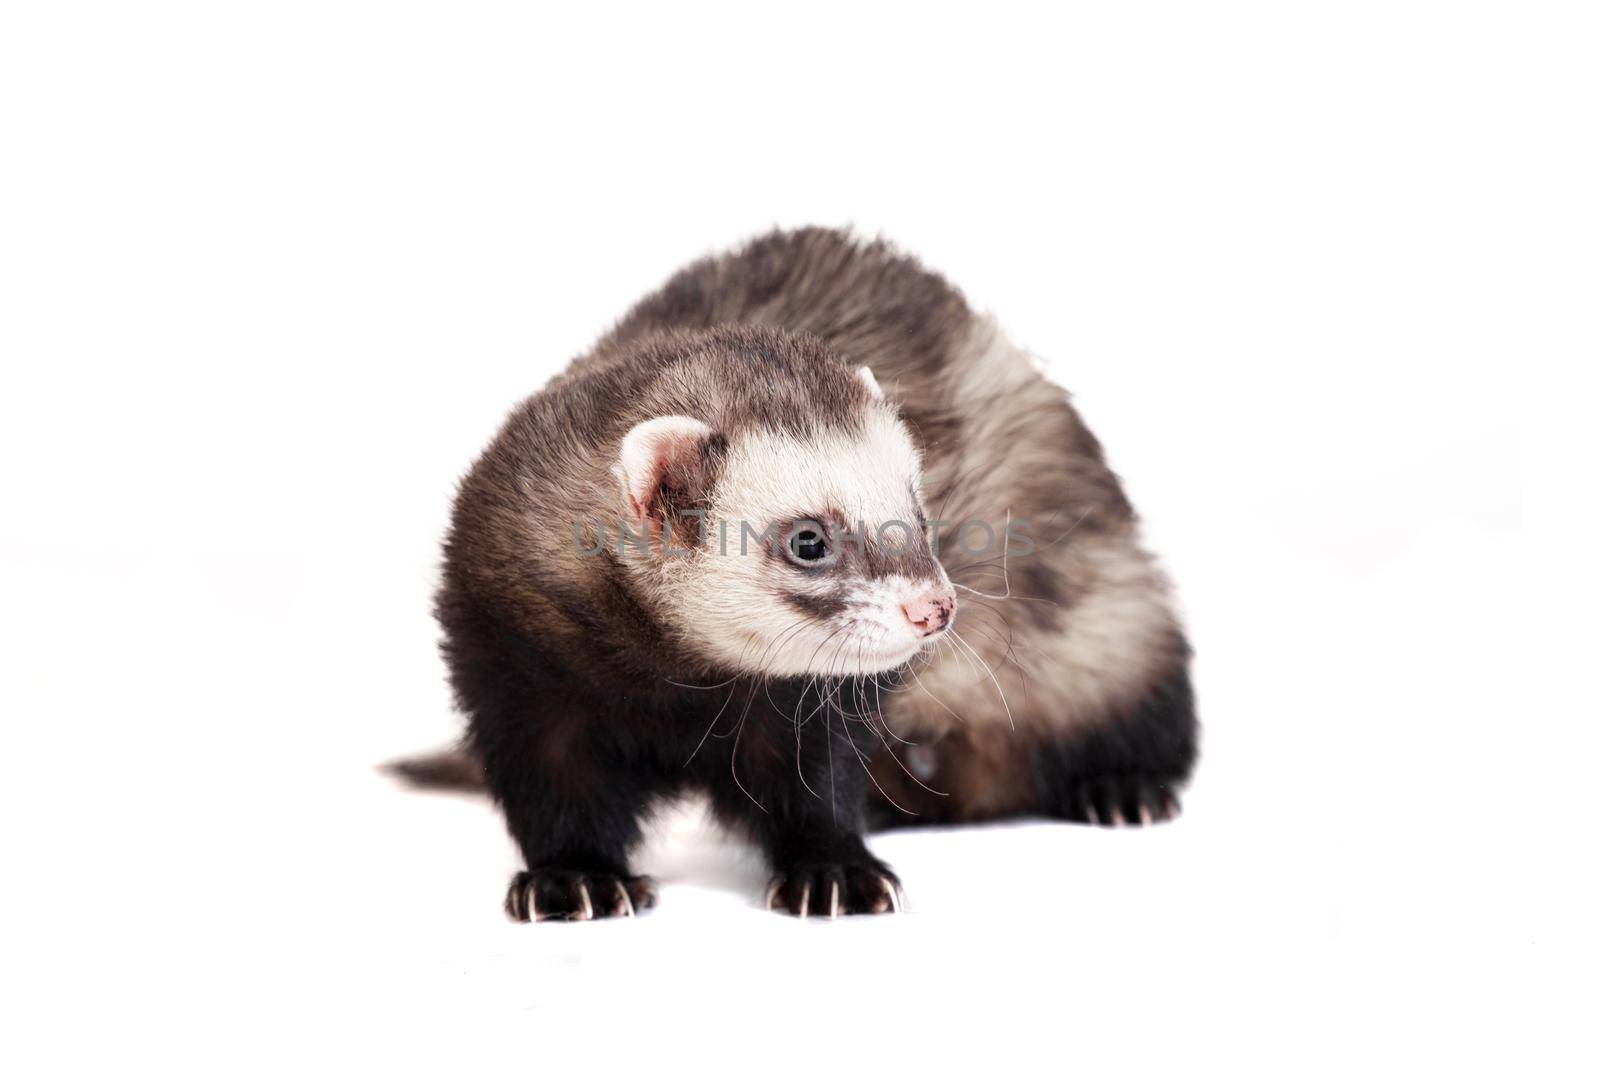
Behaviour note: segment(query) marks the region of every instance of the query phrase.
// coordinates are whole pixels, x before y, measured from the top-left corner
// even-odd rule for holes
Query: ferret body
[[[899,910],[899,881],[864,845],[863,826],[1038,816],[1113,825],[1169,819],[1197,754],[1188,649],[1162,572],[1139,543],[1137,517],[1067,396],[946,282],[885,245],[817,229],[775,233],[685,269],[637,306],[596,348],[517,409],[462,483],[454,511],[437,608],[452,685],[469,724],[463,756],[399,763],[400,772],[423,783],[486,786],[526,861],[507,892],[506,911],[518,920],[635,914],[655,898],[627,861],[651,802],[686,789],[704,790],[717,817],[750,833],[774,868],[767,906],[802,916]]]

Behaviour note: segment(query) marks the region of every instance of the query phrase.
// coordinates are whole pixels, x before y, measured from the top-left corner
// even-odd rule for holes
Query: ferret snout
[[[955,603],[953,595],[945,593],[922,594],[906,602],[902,606],[905,617],[919,636],[926,637],[939,633],[948,627],[955,611]]]

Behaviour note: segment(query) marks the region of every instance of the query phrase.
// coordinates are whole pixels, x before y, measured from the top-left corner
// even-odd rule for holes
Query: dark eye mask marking
[[[831,591],[808,593],[798,593],[785,591],[781,595],[792,606],[803,613],[818,619],[832,619],[845,610],[848,601],[842,591]]]

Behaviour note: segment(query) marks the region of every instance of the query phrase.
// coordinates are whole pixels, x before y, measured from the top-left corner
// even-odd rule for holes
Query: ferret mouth
[[[921,652],[931,649],[940,638],[936,635],[928,638],[911,638],[903,642],[888,640],[873,643],[860,649],[850,662],[839,662],[840,673],[858,675],[876,674],[903,668]]]
[[[922,650],[922,645],[906,649],[899,654],[880,656],[875,658],[863,657],[855,673],[863,675],[881,673],[900,669],[904,667]]]
[[[803,642],[790,638],[770,643],[766,652],[746,652],[740,663],[741,669],[750,669],[752,663],[757,664],[755,670],[775,676],[860,677],[903,669],[921,653],[931,651],[940,641],[942,634],[920,637],[899,633],[870,621],[857,620],[853,623],[820,630],[813,642]]]

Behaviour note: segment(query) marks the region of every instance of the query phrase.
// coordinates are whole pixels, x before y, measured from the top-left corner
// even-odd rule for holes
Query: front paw
[[[841,915],[898,912],[902,910],[901,888],[898,880],[888,867],[874,860],[841,863],[795,864],[779,872],[770,884],[765,901],[768,910],[779,910],[803,918],[810,916],[837,917]]]
[[[602,874],[563,869],[541,868],[536,870],[519,872],[512,880],[505,900],[505,911],[516,922],[543,921],[578,921],[623,916],[631,917],[655,904],[655,886],[648,878]]]

